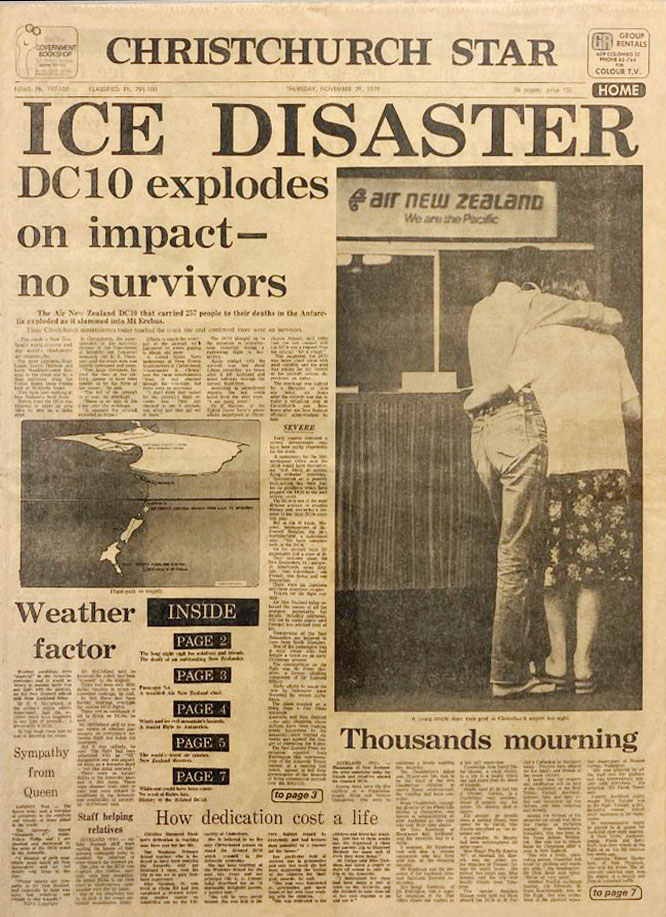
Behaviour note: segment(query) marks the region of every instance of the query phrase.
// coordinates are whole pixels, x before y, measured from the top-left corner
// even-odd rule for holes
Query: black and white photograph
[[[256,421],[91,420],[22,422],[21,577],[23,586],[85,587],[254,585],[258,579],[259,553],[259,458],[260,424]]]
[[[339,168],[337,182],[336,447],[336,710],[354,711],[628,710],[642,707],[641,495],[642,171],[640,166]]]

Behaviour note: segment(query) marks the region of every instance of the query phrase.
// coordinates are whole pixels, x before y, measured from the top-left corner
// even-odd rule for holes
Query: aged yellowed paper
[[[2,403],[2,912],[8,914],[430,915],[434,914],[657,915],[664,914],[664,396],[666,10],[661,2],[438,3],[0,4]]]

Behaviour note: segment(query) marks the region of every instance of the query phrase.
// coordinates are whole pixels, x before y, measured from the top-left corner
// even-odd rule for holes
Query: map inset
[[[22,426],[22,502],[21,581],[24,586],[167,586],[254,585],[258,580],[259,496],[259,423],[254,421],[93,421],[25,421]]]

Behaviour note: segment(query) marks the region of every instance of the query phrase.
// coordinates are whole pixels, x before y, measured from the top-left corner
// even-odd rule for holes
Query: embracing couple
[[[501,268],[501,278],[492,293],[474,306],[470,320],[468,341],[473,389],[464,406],[472,421],[472,460],[489,495],[499,530],[496,597],[493,624],[490,678],[492,696],[509,698],[572,689],[583,695],[596,689],[593,649],[603,608],[604,588],[607,583],[631,579],[633,541],[628,510],[628,466],[624,424],[640,419],[639,395],[629,372],[622,346],[612,333],[623,321],[618,311],[591,300],[585,280],[567,271],[549,272],[547,255],[532,246],[508,251]],[[551,652],[541,664],[531,638],[530,595],[541,582]]]

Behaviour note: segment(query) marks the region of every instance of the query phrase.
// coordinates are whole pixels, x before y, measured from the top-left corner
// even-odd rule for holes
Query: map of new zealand
[[[254,585],[258,579],[259,497],[259,422],[249,421],[93,421],[25,421],[22,426],[22,474],[21,581],[24,586],[96,587]]]

